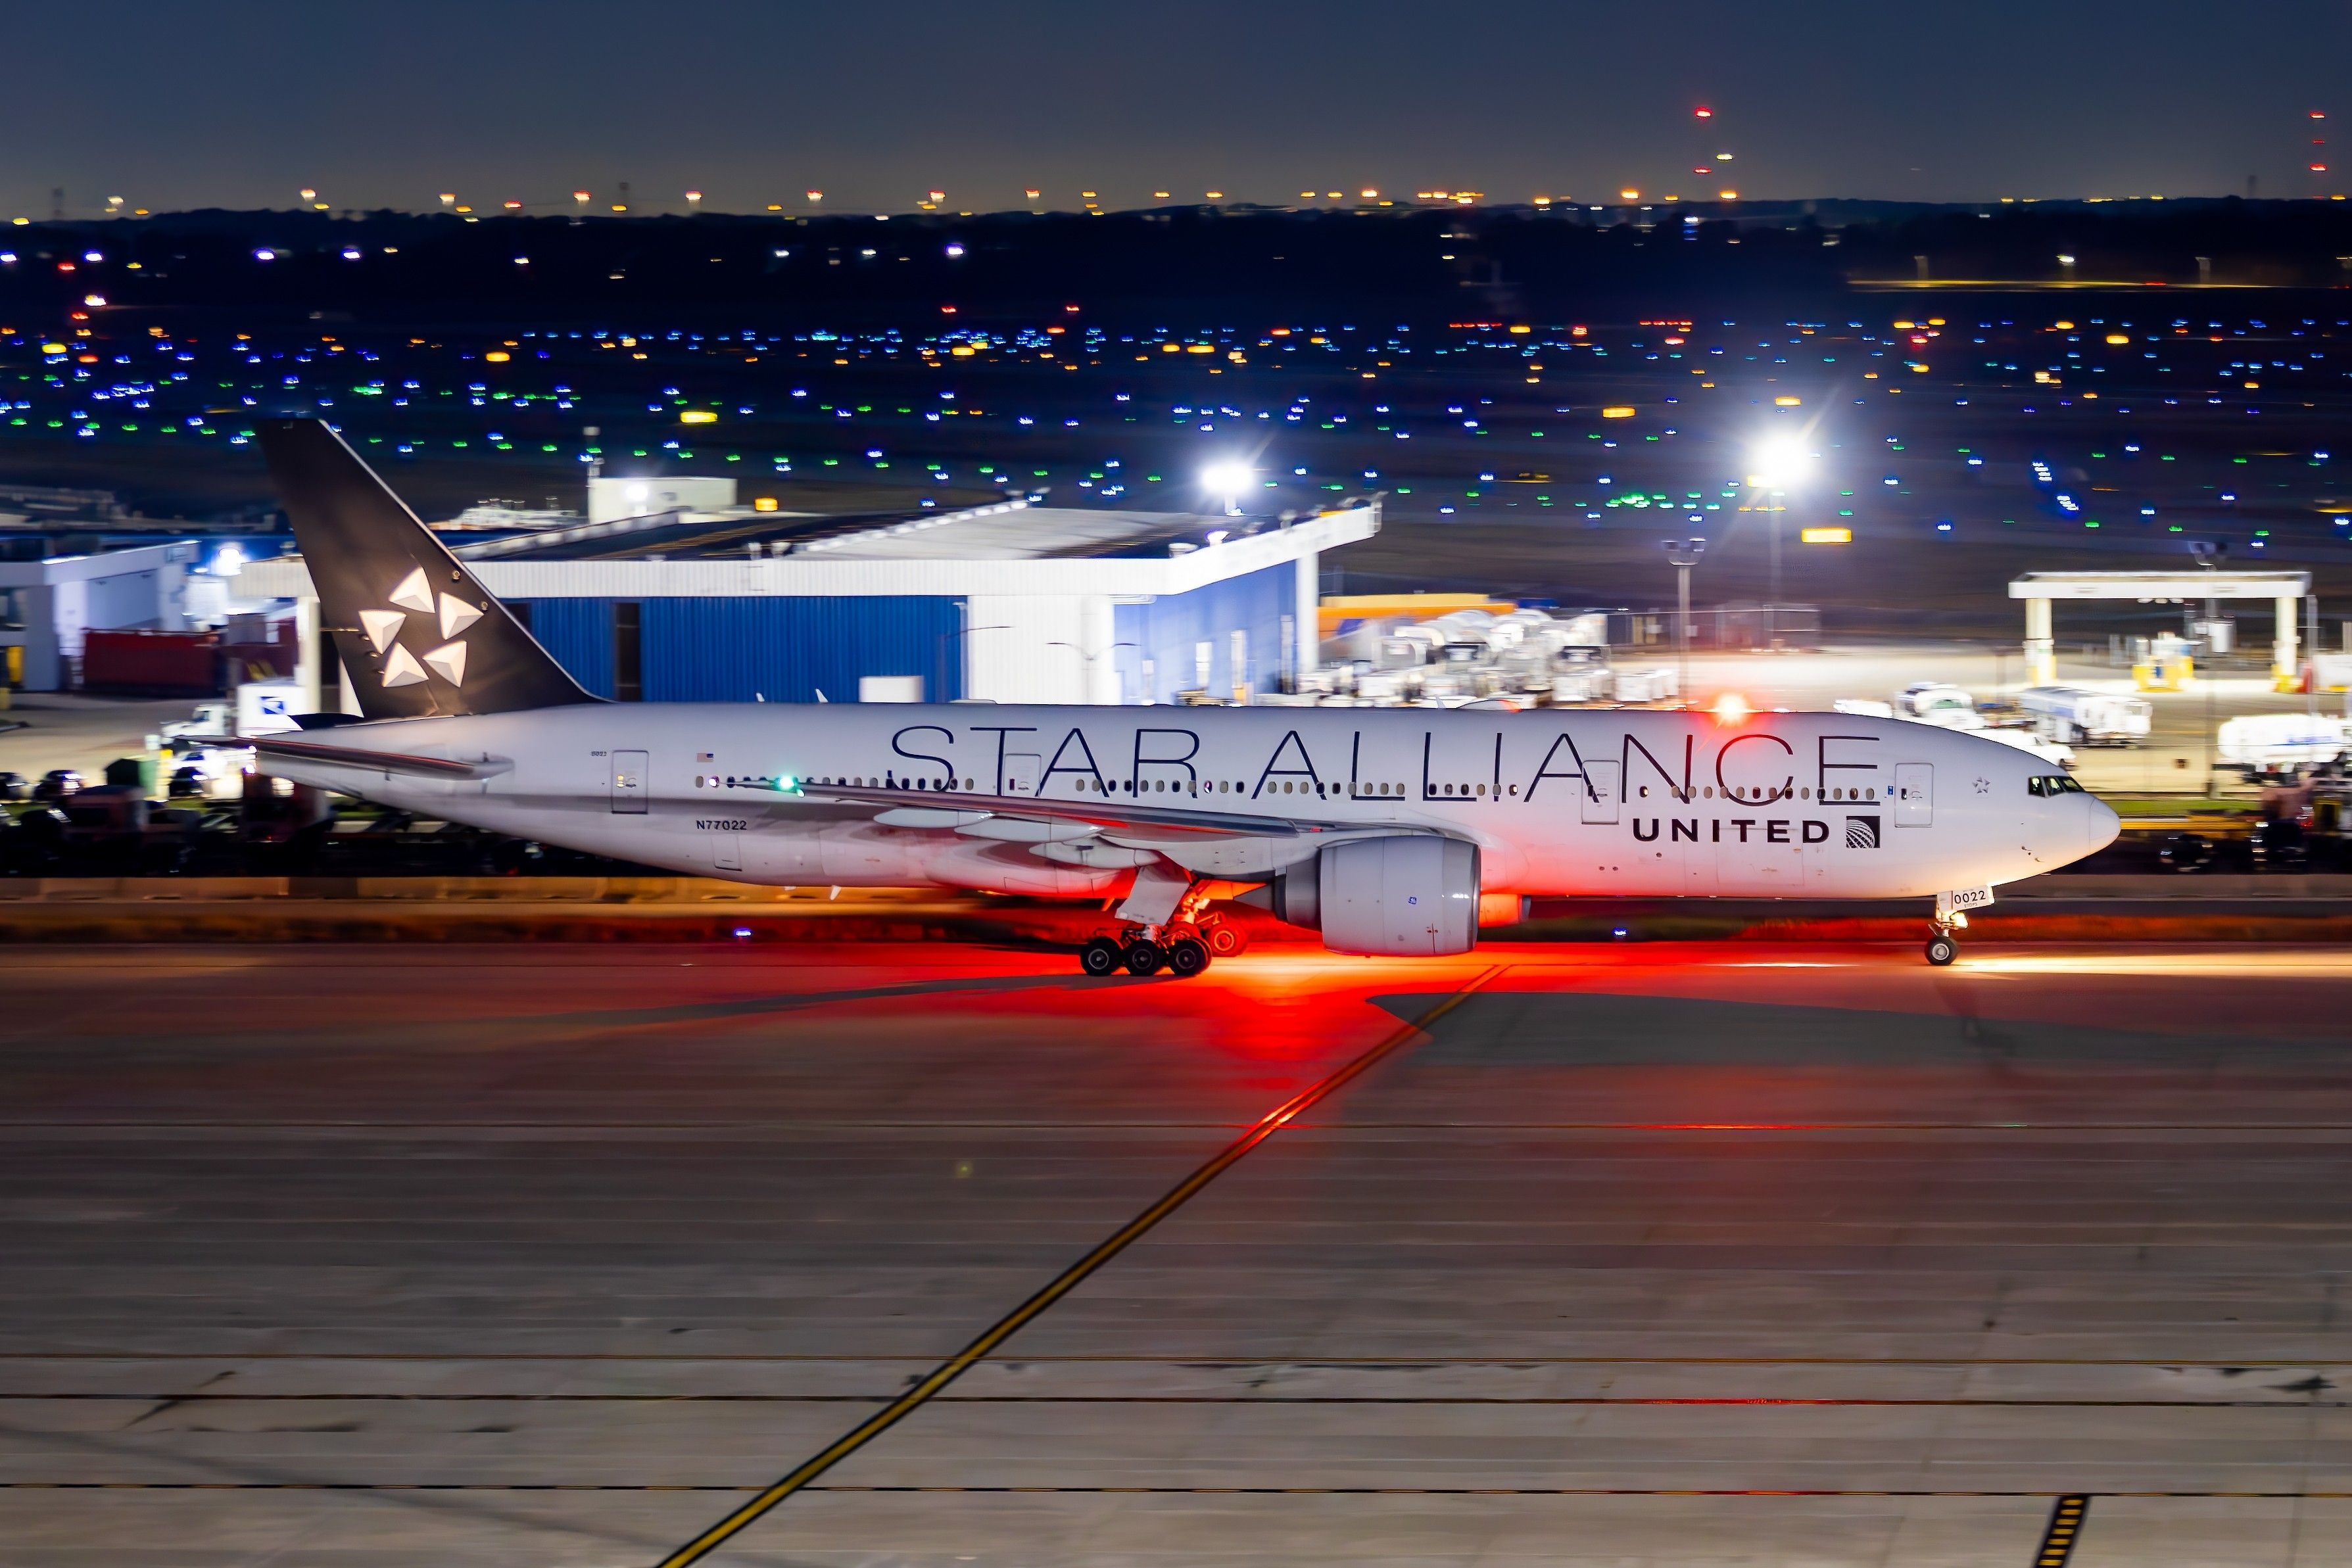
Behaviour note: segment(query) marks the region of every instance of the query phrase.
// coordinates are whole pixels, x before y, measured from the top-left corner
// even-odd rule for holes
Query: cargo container
[[[211,696],[223,693],[219,636],[212,632],[103,630],[92,629],[84,637],[80,685],[85,691],[128,695]]]

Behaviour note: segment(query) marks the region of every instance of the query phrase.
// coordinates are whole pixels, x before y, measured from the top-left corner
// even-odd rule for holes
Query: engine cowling
[[[1444,956],[1468,952],[1476,943],[1479,905],[1479,856],[1475,844],[1431,835],[1400,835],[1351,841],[1325,848],[1312,862],[1288,869],[1244,901],[1267,909],[1284,922],[1320,931],[1327,947],[1335,951],[1372,956]]]

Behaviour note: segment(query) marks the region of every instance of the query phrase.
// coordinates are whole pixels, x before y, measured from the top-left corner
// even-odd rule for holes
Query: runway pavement
[[[1974,946],[1954,970],[1927,969],[1914,948],[1748,944],[1500,947],[1417,965],[1268,949],[1187,981],[1085,980],[1060,956],[959,946],[35,947],[0,955],[0,1559],[15,1568],[653,1563],[881,1409],[1282,1104],[1386,1040],[1399,1048],[1278,1129],[947,1386],[716,1551],[724,1563],[2030,1563],[2062,1495],[2088,1496],[2073,1563],[2335,1563],[2352,1554],[2352,1346],[2340,1301],[2352,1259],[2352,1061],[2344,1043],[2352,952]]]

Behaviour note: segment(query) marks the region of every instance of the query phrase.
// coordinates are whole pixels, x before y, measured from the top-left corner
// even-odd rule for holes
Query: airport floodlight
[[[1812,455],[1799,438],[1789,435],[1774,435],[1759,442],[1752,450],[1750,483],[1776,491],[1789,488],[1802,481],[1811,466]]]
[[[1248,464],[1237,460],[1213,464],[1202,471],[1201,481],[1202,489],[1221,500],[1225,515],[1239,515],[1238,498],[1250,488],[1255,472]]]

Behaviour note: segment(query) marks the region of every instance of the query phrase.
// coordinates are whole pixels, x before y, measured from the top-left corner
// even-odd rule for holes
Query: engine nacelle
[[[1478,850],[1474,843],[1430,835],[1400,835],[1356,841],[1324,848],[1312,862],[1289,869],[1242,901],[1267,909],[1286,923],[1320,931],[1327,947],[1335,951],[1373,956],[1444,956],[1468,952],[1476,943],[1480,898]]]

